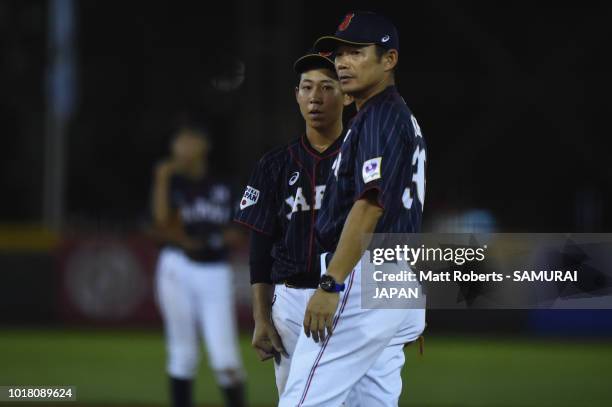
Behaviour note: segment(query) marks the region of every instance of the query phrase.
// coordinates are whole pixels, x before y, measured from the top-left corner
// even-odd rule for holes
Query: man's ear
[[[354,98],[351,96],[347,94],[343,94],[344,98],[343,102],[344,106],[348,106],[354,102]]]
[[[295,94],[296,102],[300,103],[299,102],[298,97],[299,92],[299,88],[297,85],[295,88]]]
[[[398,51],[395,49],[391,49],[387,51],[383,57],[384,62],[385,66],[385,71],[389,71],[393,70],[396,66],[398,62],[399,56]]]

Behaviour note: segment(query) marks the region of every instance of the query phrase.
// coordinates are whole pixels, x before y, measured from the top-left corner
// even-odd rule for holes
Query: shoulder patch
[[[246,189],[240,203],[240,209],[242,210],[248,207],[256,204],[259,198],[260,192],[260,191],[252,187],[247,185]]]
[[[366,184],[370,182],[381,178],[381,165],[382,157],[375,157],[377,158],[370,159],[364,162],[362,170],[362,174],[363,180]]]

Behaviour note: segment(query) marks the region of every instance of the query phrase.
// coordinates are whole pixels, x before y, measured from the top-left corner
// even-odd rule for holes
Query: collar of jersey
[[[343,131],[339,137],[325,150],[321,152],[317,151],[310,143],[305,133],[301,136],[301,142],[305,150],[310,154],[318,158],[325,158],[331,156],[335,154],[339,151],[339,145],[341,142],[345,133],[344,128]]]
[[[383,98],[391,93],[397,93],[397,89],[395,85],[389,85],[389,86],[384,89],[384,90],[373,96],[364,103],[361,108],[358,112],[356,116],[360,115],[364,112],[366,108],[374,104],[378,101],[379,101]]]

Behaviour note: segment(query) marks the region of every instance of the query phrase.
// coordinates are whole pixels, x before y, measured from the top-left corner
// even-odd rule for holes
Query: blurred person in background
[[[237,241],[236,231],[227,225],[233,215],[231,186],[223,181],[213,178],[209,173],[207,158],[211,147],[205,131],[192,127],[186,127],[179,130],[172,139],[170,157],[159,163],[155,168],[152,205],[155,237],[164,243],[158,258],[156,282],[157,298],[165,326],[167,354],[167,372],[169,376],[172,402],[174,407],[192,407],[192,381],[196,375],[199,359],[199,335],[205,340],[210,363],[217,381],[225,397],[226,406],[233,407],[245,406],[244,384],[245,376],[239,352],[233,289],[233,274],[228,261],[228,246]]]

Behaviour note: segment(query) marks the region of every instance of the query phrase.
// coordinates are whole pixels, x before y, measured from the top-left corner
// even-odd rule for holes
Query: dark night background
[[[168,151],[168,140],[181,123],[201,124],[210,129],[214,145],[211,169],[232,179],[241,190],[256,162],[267,150],[300,136],[305,129],[294,98],[293,62],[321,35],[332,33],[348,10],[373,10],[388,15],[399,28],[401,48],[396,78],[399,90],[418,119],[427,143],[425,232],[612,232],[612,168],[610,156],[612,9],[611,2],[457,1],[338,2],[334,1],[202,1],[0,0],[0,361],[0,384],[75,384],[80,386],[79,405],[161,406],[167,401],[162,325],[154,294],[158,246],[146,235],[153,167]],[[452,407],[610,406],[611,314],[610,310],[427,310],[428,357],[416,360],[414,347],[406,348],[408,381],[400,405]],[[250,347],[252,319],[247,246],[232,252],[237,311],[252,405],[268,406],[276,402],[272,366],[259,363]],[[213,407],[221,402],[210,371],[203,367],[198,378],[198,398]],[[66,30],[73,17],[72,47],[56,46],[53,28]],[[59,61],[71,60],[61,85],[51,88]],[[55,14],[62,4],[72,10],[62,19]],[[591,259],[579,256],[581,266]]]
[[[430,221],[439,214],[474,208],[490,210],[503,231],[610,231],[612,220],[604,208],[609,206],[612,170],[608,160],[610,47],[612,6],[605,2],[584,2],[577,6],[532,2],[403,2],[383,7],[365,3],[297,2],[266,2],[228,1],[209,7],[203,3],[127,2],[78,1],[76,15],[77,106],[68,130],[65,216],[67,224],[89,220],[129,225],[146,215],[152,164],[163,155],[173,128],[184,118],[209,125],[216,141],[212,167],[242,183],[261,153],[300,134],[303,128],[293,98],[292,61],[321,34],[331,32],[348,8],[377,10],[391,17],[399,28],[401,39],[399,89],[420,122],[429,146],[426,218]],[[2,58],[0,65],[0,111],[3,146],[2,179],[2,219],[6,221],[40,220],[43,159],[46,2],[2,1],[0,7]],[[245,80],[239,88],[228,92],[215,89],[211,78],[231,76],[241,62],[245,68]]]

